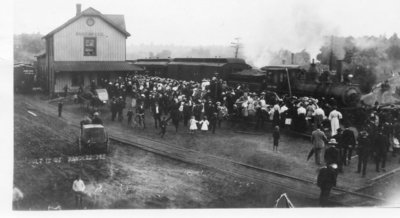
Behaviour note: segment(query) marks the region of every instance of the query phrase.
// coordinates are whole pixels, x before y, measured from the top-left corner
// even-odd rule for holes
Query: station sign
[[[93,37],[104,36],[106,35],[102,32],[76,32],[76,35],[79,36],[86,36]]]
[[[23,72],[25,75],[34,75],[34,70],[32,69],[24,69]]]

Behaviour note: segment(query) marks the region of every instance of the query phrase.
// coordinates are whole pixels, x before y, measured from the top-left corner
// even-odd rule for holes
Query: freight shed
[[[167,73],[166,77],[184,80],[189,80],[200,81],[204,78],[210,78],[216,75],[216,72],[219,76],[219,78],[226,79],[229,74],[251,68],[243,59],[233,58],[176,58],[169,62],[167,68]]]

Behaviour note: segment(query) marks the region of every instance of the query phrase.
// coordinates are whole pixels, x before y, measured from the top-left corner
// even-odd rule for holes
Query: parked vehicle
[[[110,152],[109,142],[109,138],[107,133],[103,125],[95,124],[85,124],[87,125],[82,125],[82,127],[80,131],[80,136],[78,140],[78,144],[79,152],[82,154],[102,154],[106,153],[106,154]]]

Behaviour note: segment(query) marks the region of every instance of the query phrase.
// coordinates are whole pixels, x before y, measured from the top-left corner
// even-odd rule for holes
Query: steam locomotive
[[[230,74],[228,78],[228,84],[234,85],[241,84],[246,84],[250,90],[264,90],[273,91],[279,94],[286,94],[298,96],[305,96],[333,98],[342,106],[349,107],[353,107],[358,104],[361,96],[361,92],[357,84],[352,84],[349,80],[343,81],[343,76],[341,72],[340,62],[338,65],[336,75],[331,75],[330,71],[326,71],[320,76],[313,62],[308,70],[307,70],[298,65],[286,65],[266,66],[261,68],[261,70],[249,70]]]

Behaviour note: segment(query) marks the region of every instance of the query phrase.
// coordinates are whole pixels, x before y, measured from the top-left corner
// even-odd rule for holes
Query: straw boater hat
[[[333,145],[337,144],[336,139],[335,138],[331,138],[329,142],[328,143],[328,144],[332,144]]]

